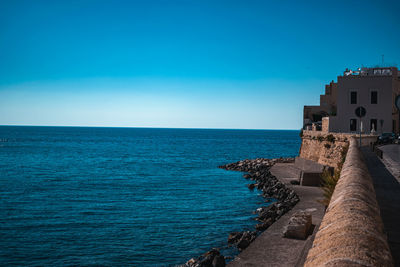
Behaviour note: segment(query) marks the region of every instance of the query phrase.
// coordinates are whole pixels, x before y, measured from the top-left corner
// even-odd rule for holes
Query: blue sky
[[[302,122],[302,106],[308,104],[317,104],[326,84],[333,80],[347,67],[373,66],[381,63],[381,55],[385,54],[385,62],[393,65],[400,62],[400,31],[399,1],[182,1],[167,0],[153,1],[35,1],[1,0],[0,5],[0,125],[40,125],[219,128],[268,129],[300,129]]]

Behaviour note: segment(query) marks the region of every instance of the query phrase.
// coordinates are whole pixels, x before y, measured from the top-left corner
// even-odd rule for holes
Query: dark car
[[[378,138],[378,144],[386,144],[393,143],[393,142],[395,139],[395,134],[393,133],[385,133],[381,134]]]

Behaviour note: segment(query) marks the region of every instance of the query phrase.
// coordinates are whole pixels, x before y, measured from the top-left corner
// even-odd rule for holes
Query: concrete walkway
[[[381,146],[380,149],[383,153],[382,161],[395,178],[400,182],[400,145],[396,144],[393,144],[389,145]]]
[[[273,175],[277,177],[280,181],[286,184],[290,184],[291,181],[294,180],[298,181],[300,176],[301,171],[300,169],[296,167],[294,163],[277,163],[273,166],[272,166],[270,170]]]
[[[397,179],[392,174],[384,164],[369,147],[363,147],[361,150],[365,159],[375,187],[376,196],[380,209],[381,215],[388,238],[388,241],[393,258],[396,266],[400,266],[400,185]],[[383,154],[388,153],[386,156],[392,155],[391,160],[396,163],[396,159],[400,160],[399,153],[400,151],[393,147],[385,148],[385,146],[380,148],[383,152]],[[395,166],[395,163],[391,167]],[[400,169],[400,164],[398,164],[398,165]]]
[[[296,186],[288,184],[286,185],[290,187],[298,194],[300,201],[294,208],[283,216],[266,230],[247,248],[236,257],[228,266],[232,267],[243,266],[303,266],[309,249],[311,248],[313,240],[321,222],[325,211],[324,206],[316,201],[322,198],[322,192],[321,188],[316,187]],[[308,209],[312,214],[312,222],[314,226],[313,233],[305,240],[288,239],[282,237],[282,233],[290,218],[295,212]],[[271,173],[286,184],[292,179],[298,179],[298,170],[294,169],[291,163],[275,164],[271,169]]]

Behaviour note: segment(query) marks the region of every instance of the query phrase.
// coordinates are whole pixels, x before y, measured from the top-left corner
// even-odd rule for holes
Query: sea
[[[266,204],[257,190],[251,191],[245,186],[250,182],[242,177],[243,173],[219,169],[217,166],[245,159],[291,157],[297,156],[301,142],[298,131],[284,130],[248,130],[136,128],[74,127],[0,126],[0,266],[172,266],[184,263],[191,258],[199,256],[213,248],[220,248],[224,255],[233,256],[238,251],[227,247],[227,238],[230,232],[255,229],[254,209]]]

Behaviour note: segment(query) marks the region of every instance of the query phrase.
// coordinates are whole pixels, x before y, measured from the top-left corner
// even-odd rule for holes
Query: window
[[[350,93],[350,104],[357,104],[357,92],[353,91],[351,92]]]
[[[322,117],[324,117],[320,114],[312,114],[313,122],[315,122],[322,121]]]
[[[350,119],[350,131],[353,132],[357,131],[357,119]]]
[[[377,119],[371,119],[370,122],[370,131],[372,131],[372,128],[376,133],[377,129]]]
[[[371,104],[377,104],[378,100],[378,92],[376,91],[371,91]]]

